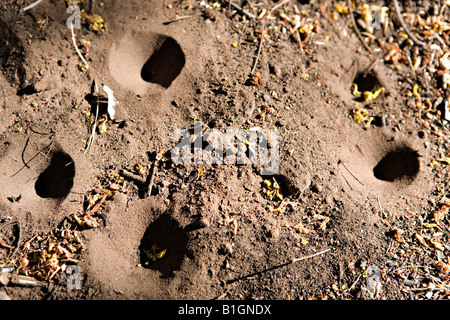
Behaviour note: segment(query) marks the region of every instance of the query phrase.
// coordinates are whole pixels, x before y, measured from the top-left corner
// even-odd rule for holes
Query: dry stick
[[[347,2],[348,4],[350,16],[352,21],[353,27],[360,41],[364,46],[369,53],[372,53],[372,51],[364,40],[361,34],[358,29],[356,22],[354,18],[353,11],[352,7],[351,0],[348,0]]]
[[[46,149],[51,147],[54,141],[53,139],[52,139],[49,145],[48,145],[42,149],[37,153],[29,160],[28,160],[27,164],[28,164],[32,161]],[[23,165],[18,171],[11,176],[12,177],[16,176],[16,175],[26,167],[26,165]],[[50,151],[46,154],[48,155],[48,154]],[[51,150],[50,148],[49,150]]]
[[[363,75],[364,79],[372,69],[373,68],[375,64],[381,56],[383,53],[383,51],[380,51],[376,57],[374,59],[366,70],[364,74]]]
[[[254,73],[261,53],[263,40],[263,28],[261,28],[261,36],[258,49],[257,55],[255,59],[254,64],[251,71],[251,76]]]
[[[377,200],[379,205],[380,211],[382,215],[383,219],[385,215],[385,214],[383,209],[381,205],[381,203],[378,197],[377,196]]]
[[[233,279],[226,281],[227,285],[228,284],[238,281],[269,271],[288,265],[297,262],[311,258],[315,257],[316,256],[321,255],[331,250],[332,249],[327,249],[320,252],[316,253],[315,254],[299,258],[293,259],[289,261],[282,264],[278,265],[259,271]]]
[[[297,41],[299,45],[299,47],[301,54],[304,54],[303,46],[301,38],[300,31],[298,29],[294,32],[296,32],[296,35]]]
[[[360,184],[364,186],[364,184],[349,170],[341,159],[339,159],[338,162],[338,164],[342,164],[347,171],[351,174],[353,178],[359,182]]]
[[[140,185],[144,185],[145,184],[145,180],[139,176],[135,175],[135,174],[124,169],[123,168],[120,172],[120,176],[121,175],[126,178],[126,179],[135,181],[136,183]]]
[[[25,145],[22,151],[21,157],[22,161],[25,166],[25,167],[30,168],[28,164],[26,162],[24,158],[25,151],[28,145],[30,138],[28,137],[26,141]]]
[[[397,15],[401,24],[403,28],[407,34],[413,41],[415,43],[418,45],[423,46],[424,46],[428,45],[424,42],[419,40],[408,28],[401,15],[401,10],[400,8],[397,0],[394,0],[394,4]]]
[[[279,8],[284,5],[288,3],[289,2],[291,1],[289,0],[285,0],[283,1],[278,3],[271,8],[273,9],[270,9],[270,13],[271,11],[272,13]]]
[[[146,198],[151,194],[154,178],[156,174],[158,165],[159,164],[159,160],[160,159],[156,158],[152,165],[150,173],[147,176],[144,187],[144,197]]]
[[[229,5],[241,12],[243,14],[248,16],[249,18],[254,19],[257,17],[253,14],[247,11],[238,5],[234,3],[229,0]]]
[[[167,21],[166,21],[162,23],[166,25],[168,24],[179,21],[191,18],[194,16],[191,15],[186,15],[182,16],[176,17],[172,19],[170,19]]]
[[[344,179],[347,183],[351,190],[353,190],[353,189],[346,177],[345,178],[344,173],[343,175],[341,171],[341,174]]]

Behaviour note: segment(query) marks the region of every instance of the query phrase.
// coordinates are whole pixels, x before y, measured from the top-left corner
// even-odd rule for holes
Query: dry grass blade
[[[363,38],[359,30],[358,29],[354,16],[351,0],[347,0],[348,6],[349,11],[352,22],[353,27],[357,36],[360,41],[364,46],[369,53],[372,53],[372,51]]]
[[[38,0],[33,3],[23,8],[21,8],[19,12],[22,13],[33,8],[42,2],[44,0]]]
[[[76,52],[80,58],[84,65],[84,67],[86,70],[89,69],[89,66],[87,62],[81,53],[76,43],[75,35],[74,30],[74,26],[72,21],[71,28],[71,32],[73,44],[75,48]]]
[[[289,261],[269,268],[259,271],[246,275],[233,279],[227,281],[227,285],[228,284],[241,280],[269,271],[297,262],[315,257],[326,253],[332,249],[327,249],[317,253],[303,257],[298,258],[290,260]]]
[[[415,43],[418,45],[423,46],[424,46],[428,45],[424,42],[419,40],[408,28],[401,15],[401,10],[397,0],[394,0],[394,4],[397,15],[401,24],[403,28],[407,34],[413,41]]]
[[[90,138],[89,139],[88,143],[84,152],[86,155],[86,153],[91,146],[94,140],[95,136],[96,128],[98,119],[99,107],[99,101],[100,97],[99,96],[99,92],[98,87],[96,81],[94,81],[95,89],[97,94],[97,98],[96,113],[94,122]]]

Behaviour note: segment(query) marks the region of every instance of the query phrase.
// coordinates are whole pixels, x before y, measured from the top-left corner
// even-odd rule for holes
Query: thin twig
[[[332,249],[327,249],[320,252],[307,256],[290,260],[289,261],[282,264],[278,265],[259,271],[246,275],[238,277],[234,279],[228,280],[226,283],[228,284],[248,278],[257,275],[261,274],[265,272],[273,270],[293,263],[312,258],[325,253],[331,250]]]
[[[269,11],[273,13],[276,10],[282,6],[290,2],[292,0],[285,0],[283,1],[282,1],[274,5]]]
[[[30,168],[28,164],[26,162],[24,158],[24,155],[30,139],[29,136],[26,141],[25,145],[22,151],[21,157],[22,161],[25,166],[25,167]]]
[[[372,53],[372,51],[365,41],[364,40],[361,34],[358,29],[353,13],[352,5],[351,0],[347,0],[350,15],[355,32],[360,41],[364,46],[369,53]]]
[[[252,74],[254,73],[260,56],[262,48],[263,40],[264,42],[263,35],[263,28],[261,28],[261,36],[258,49],[257,55],[255,59],[254,64],[252,68],[251,73]]]
[[[350,287],[348,290],[349,291],[351,291],[356,285],[359,281],[362,276],[362,274],[360,274],[356,280]]]
[[[255,15],[247,11],[238,5],[234,3],[229,0],[229,5],[234,8],[241,12],[243,14],[247,16],[252,19],[255,19],[256,17]]]
[[[299,45],[299,49],[302,54],[304,54],[303,46],[301,38],[300,32],[298,29],[294,32],[296,33],[296,38]]]
[[[26,165],[24,165],[15,173],[10,177],[12,177],[16,176],[19,172],[23,170],[26,166],[38,156],[45,150],[48,148],[50,148],[49,151],[46,156],[50,153],[51,149],[50,147],[51,147],[54,141],[52,135],[52,139],[51,142],[37,153],[29,160],[27,161]]]
[[[125,178],[129,180],[131,180],[140,185],[144,185],[145,184],[145,180],[141,177],[135,174],[124,169],[123,168],[120,172],[120,176],[121,175]]]
[[[383,53],[383,51],[380,51],[377,55],[373,60],[363,75],[364,79],[373,68],[375,64],[381,56]]]
[[[49,129],[51,130],[50,133],[46,133],[38,131],[34,129],[32,129],[34,128],[30,126],[29,128],[30,130],[31,131],[36,134],[43,135],[51,135],[55,134],[55,132],[53,129]]]
[[[167,21],[163,22],[164,26],[165,25],[175,22],[191,18],[194,16],[190,15],[184,15],[186,16],[182,16],[176,17]]]
[[[146,198],[150,195],[151,195],[154,178],[156,174],[158,165],[160,160],[159,154],[157,154],[156,158],[152,165],[150,173],[147,176],[144,187],[144,197]]]
[[[342,164],[347,171],[351,174],[353,178],[359,182],[363,187],[365,185],[349,170],[346,166],[344,162],[340,159],[338,160],[338,164]]]
[[[412,40],[412,41],[418,45],[422,46],[426,46],[427,44],[424,42],[419,40],[408,28],[401,15],[401,10],[397,0],[394,0],[394,4],[397,15],[399,19],[400,23],[407,34]]]

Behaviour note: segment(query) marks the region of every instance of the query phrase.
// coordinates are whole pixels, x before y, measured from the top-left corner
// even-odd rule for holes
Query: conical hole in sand
[[[35,184],[35,190],[37,195],[42,198],[62,199],[67,197],[73,186],[75,173],[75,165],[73,159],[67,154],[59,150],[52,155],[50,164],[39,176]]]
[[[411,181],[415,179],[420,169],[420,165],[418,152],[407,147],[403,147],[387,153],[378,163],[373,170],[374,175],[377,179],[385,181],[392,182],[401,180],[406,181]]]
[[[187,231],[180,227],[178,222],[167,214],[163,214],[152,223],[150,224],[141,240],[139,250],[141,265],[145,268],[159,271],[162,278],[169,278],[174,276],[173,272],[180,269],[187,251],[188,238]],[[163,249],[166,252],[163,254]]]
[[[168,88],[181,72],[185,64],[185,56],[179,44],[171,37],[163,37],[160,46],[156,48],[153,53],[143,66],[141,70],[141,76],[144,81],[161,85],[163,88]]]

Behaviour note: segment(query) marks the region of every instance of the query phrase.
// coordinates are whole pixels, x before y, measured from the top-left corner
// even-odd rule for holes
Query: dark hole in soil
[[[360,72],[355,78],[352,84],[351,91],[353,91],[353,84],[356,84],[358,87],[358,91],[362,92],[367,91],[373,92],[378,89],[381,85],[375,73],[374,72],[370,72],[366,75],[365,76],[365,72]],[[360,98],[363,99],[363,97]]]
[[[273,178],[277,182],[280,188],[280,192],[283,196],[284,197],[290,196],[296,194],[299,190],[289,182],[289,180],[286,176],[278,174],[279,175],[266,176],[265,175],[264,180],[268,180],[272,182],[273,182]]]
[[[167,89],[180,73],[185,65],[185,56],[179,44],[171,37],[164,37],[161,43],[144,65],[141,70],[141,76],[144,81],[159,84]]]
[[[373,169],[374,176],[378,179],[386,181],[393,182],[397,180],[407,180],[412,181],[417,175],[419,171],[420,167],[419,156],[418,152],[406,147],[404,147],[388,153],[381,159],[381,160]]]
[[[26,95],[30,95],[34,94],[38,92],[33,85],[29,85],[27,86],[22,88],[17,91],[17,95],[21,96]]]
[[[75,165],[73,159],[67,154],[61,151],[53,153],[50,165],[40,174],[35,184],[35,190],[38,196],[42,198],[55,198],[53,199],[65,198],[69,193],[73,186],[73,181],[75,174]]]
[[[85,96],[85,100],[90,104],[91,108],[91,114],[96,114],[97,110],[97,105],[98,107],[98,115],[100,116],[106,114],[107,114],[108,100],[106,97],[99,97],[90,93]]]
[[[143,267],[161,272],[161,278],[169,278],[174,276],[173,271],[180,269],[187,251],[188,238],[187,231],[180,227],[178,222],[172,218],[167,214],[163,214],[152,223],[149,226],[144,234],[139,247],[140,260]],[[161,257],[157,257],[153,260],[153,254],[161,253],[162,250],[166,250],[165,254]]]

